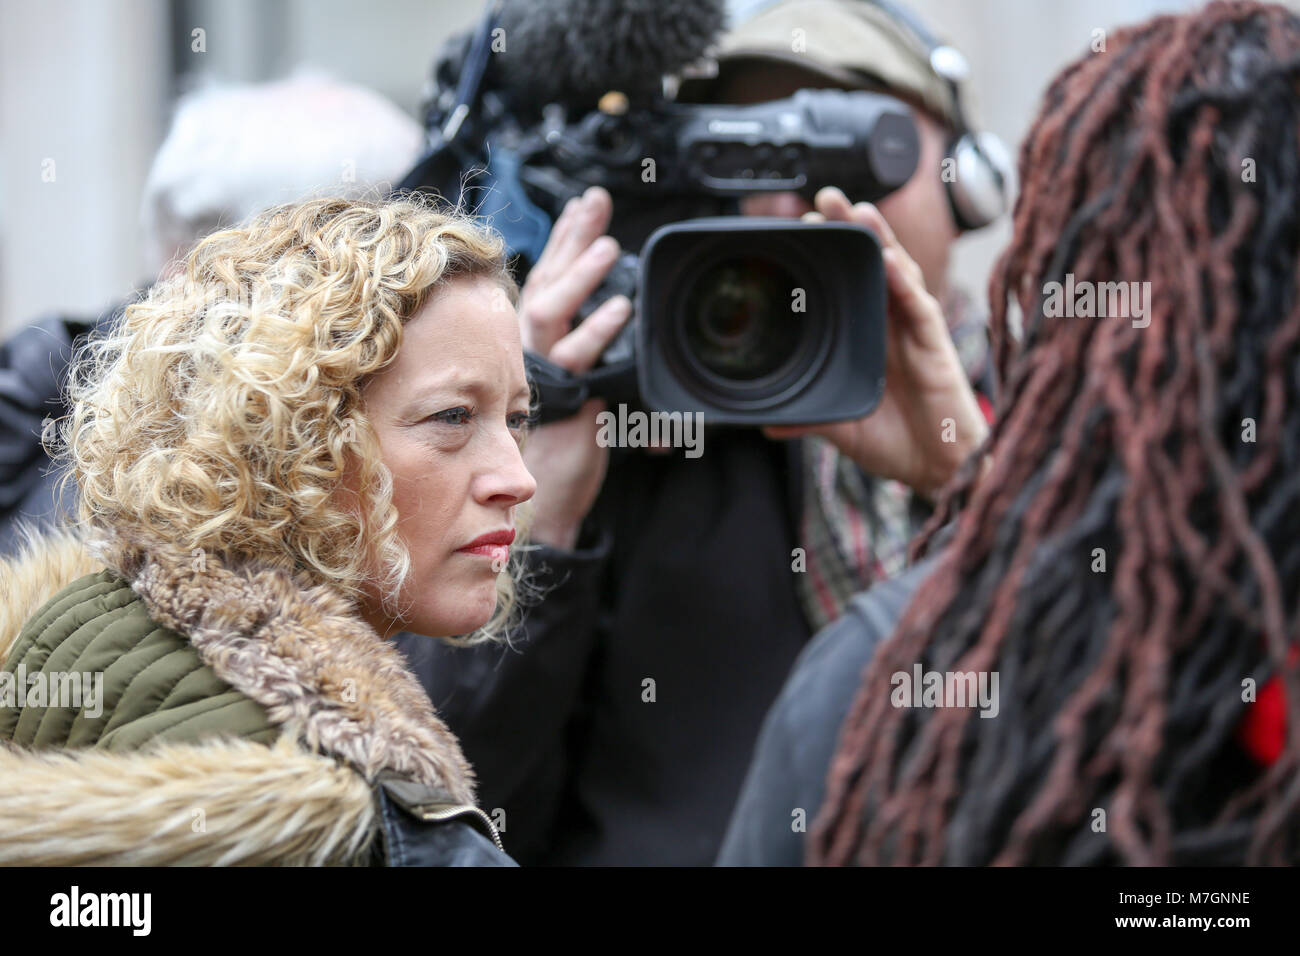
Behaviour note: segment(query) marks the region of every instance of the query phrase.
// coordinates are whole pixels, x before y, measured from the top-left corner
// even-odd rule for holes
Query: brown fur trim
[[[64,587],[81,577],[104,569],[104,563],[92,556],[82,541],[69,530],[54,530],[41,533],[29,531],[18,554],[13,557],[0,560],[0,665],[4,662],[15,640],[32,614]]]
[[[379,827],[371,790],[358,773],[332,759],[307,752],[286,735],[273,747],[248,741],[215,739],[198,744],[160,745],[124,754],[99,750],[31,751],[0,743],[0,865],[320,865],[365,863]]]
[[[340,593],[324,585],[311,586],[283,570],[254,566],[229,566],[210,553],[199,559],[162,544],[140,545],[120,540],[97,547],[108,564],[130,581],[156,622],[186,635],[203,660],[222,679],[265,707],[275,724],[296,729],[308,746],[341,757],[371,781],[384,768],[444,790],[452,802],[475,804],[472,772],[454,735],[435,714],[427,695],[393,645],[380,639]]]

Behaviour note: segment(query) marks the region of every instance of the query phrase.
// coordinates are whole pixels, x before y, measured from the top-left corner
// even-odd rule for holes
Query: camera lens
[[[689,353],[702,367],[722,378],[735,381],[753,381],[771,376],[792,360],[799,349],[803,331],[798,320],[801,316],[792,309],[792,294],[797,284],[791,271],[772,258],[751,255],[724,259],[702,272],[685,296],[684,332]]]

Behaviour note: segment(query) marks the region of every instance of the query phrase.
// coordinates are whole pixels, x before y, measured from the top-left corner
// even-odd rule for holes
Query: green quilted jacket
[[[0,864],[393,864],[510,865],[488,817],[474,806],[473,775],[459,748],[397,650],[374,633],[338,594],[278,570],[193,558],[162,545],[104,545],[96,561],[73,536],[39,539],[23,556],[0,564],[0,834]]]
[[[95,747],[118,752],[135,750],[147,743],[159,741],[194,742],[220,733],[269,745],[280,735],[263,707],[219,678],[181,634],[153,622],[143,601],[119,575],[107,570],[81,577],[60,591],[26,623],[4,662],[3,672],[14,677],[11,690],[0,675],[0,738],[26,748]],[[27,686],[40,687],[48,699],[60,694],[79,706],[28,706]]]

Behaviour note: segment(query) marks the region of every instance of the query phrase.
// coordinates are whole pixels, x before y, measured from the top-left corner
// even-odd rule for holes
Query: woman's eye
[[[430,416],[429,420],[445,424],[456,425],[468,424],[472,416],[471,410],[462,406],[437,412]]]
[[[530,427],[534,422],[533,416],[528,412],[516,412],[510,414],[507,418],[508,426],[513,430],[524,430]]]

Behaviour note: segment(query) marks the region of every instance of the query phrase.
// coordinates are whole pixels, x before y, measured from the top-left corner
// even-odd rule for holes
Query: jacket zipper
[[[468,814],[476,816],[486,827],[488,833],[497,849],[504,853],[505,849],[494,824],[483,810],[473,805],[448,805],[431,805],[427,807],[420,807],[416,810],[420,818],[426,822],[444,822]]]

